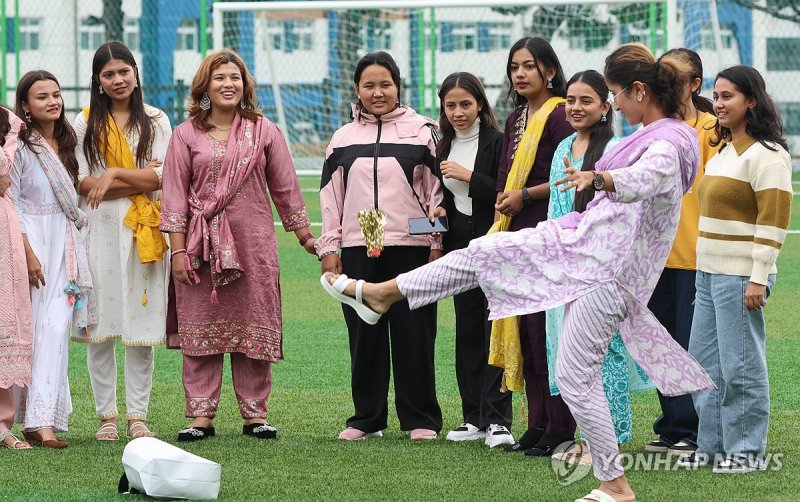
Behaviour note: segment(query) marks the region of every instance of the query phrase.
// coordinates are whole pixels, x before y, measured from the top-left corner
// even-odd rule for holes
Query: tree
[[[94,16],[89,16],[86,23],[91,26],[104,25],[105,37],[106,40],[123,40],[124,26],[124,14],[122,8],[122,0],[103,0],[103,9],[100,17]]]
[[[766,4],[762,5],[753,0],[732,0],[737,4],[753,10],[764,12],[776,18],[786,20],[800,24],[800,2],[797,0],[766,0]]]

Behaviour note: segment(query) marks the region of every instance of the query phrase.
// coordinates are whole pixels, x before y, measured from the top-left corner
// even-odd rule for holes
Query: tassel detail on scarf
[[[210,297],[210,300],[212,304],[218,304],[218,298],[216,288],[215,286],[212,290]]]

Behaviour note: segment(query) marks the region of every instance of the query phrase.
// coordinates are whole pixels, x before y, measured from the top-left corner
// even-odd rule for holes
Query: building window
[[[778,105],[780,109],[782,121],[783,121],[785,134],[791,136],[796,136],[800,135],[800,103],[779,103]]]
[[[511,41],[512,23],[488,23],[488,42],[489,50],[503,50],[511,48]]]
[[[132,51],[138,51],[140,48],[140,36],[139,23],[138,19],[127,19],[124,24],[124,32],[123,36],[125,45]]]
[[[198,49],[197,33],[198,33],[197,21],[193,19],[182,19],[177,30],[176,50],[190,51],[194,51]]]
[[[477,28],[476,23],[453,23],[452,34],[452,46],[453,50],[473,50],[476,48]]]
[[[313,50],[313,21],[309,20],[290,21],[276,20],[269,20],[267,26],[267,35],[265,43],[271,45],[272,50],[280,50],[284,52],[292,52],[297,50],[308,51]]]
[[[93,22],[88,19],[83,19],[79,28],[80,46],[81,50],[89,50],[94,51],[104,43],[105,39],[105,29],[103,24]]]
[[[20,51],[35,51],[39,50],[40,44],[40,34],[41,18],[20,18],[19,21],[20,43]]]
[[[800,71],[800,38],[767,38],[767,71]]]
[[[392,41],[391,24],[389,21],[385,21],[369,19],[367,23],[362,25],[361,30],[362,46],[366,47],[368,51],[386,50],[390,50]]]
[[[706,24],[701,31],[700,49],[717,50],[714,30],[711,24]],[[721,43],[720,49],[732,49],[734,46],[734,37],[732,29],[728,26],[722,26],[721,24],[719,32]]]

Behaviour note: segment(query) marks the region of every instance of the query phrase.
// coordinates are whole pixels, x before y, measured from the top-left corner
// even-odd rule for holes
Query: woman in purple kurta
[[[308,232],[309,221],[287,145],[280,131],[254,107],[255,88],[240,57],[229,50],[209,55],[199,69],[192,86],[191,119],[175,128],[165,162],[161,229],[171,234],[179,340],[184,359],[183,379],[186,396],[186,416],[194,419],[191,426],[179,432],[179,440],[198,440],[214,434],[212,423],[219,398],[223,353],[231,353],[233,381],[241,415],[246,422],[242,433],[261,438],[276,438],[276,429],[266,423],[267,399],[271,389],[271,364],[283,358],[277,246],[269,198],[274,202],[286,231],[294,231],[305,248],[313,253],[313,239]]]
[[[405,297],[413,308],[480,285],[488,299],[491,319],[503,318],[566,304],[564,325],[560,336],[556,375],[558,385],[592,451],[594,472],[602,485],[582,499],[606,502],[636,500],[625,477],[600,371],[610,341],[618,327],[630,353],[665,395],[676,395],[714,388],[713,382],[695,360],[661,326],[646,306],[668,255],[678,223],[682,195],[691,187],[697,167],[699,147],[696,132],[682,121],[668,118],[679,113],[680,95],[692,69],[664,56],[658,62],[642,44],[625,44],[606,59],[606,77],[617,107],[632,124],[642,123],[646,126],[616,145],[596,163],[597,174],[567,167],[566,188],[587,189],[591,184],[598,192],[586,211],[543,222],[533,229],[497,233],[474,240],[466,250],[457,250],[438,261],[379,285],[364,284],[358,289],[364,304],[355,304],[357,311],[371,308],[380,313],[392,302]],[[335,279],[334,288],[343,292],[350,285],[346,279],[323,277],[327,282]],[[354,299],[336,298],[354,304]]]
[[[559,104],[548,116],[536,148],[536,153],[523,189],[528,196],[523,199],[521,190],[510,190],[506,183],[524,133],[546,100],[556,96],[564,98],[566,94],[566,79],[556,54],[548,42],[538,37],[524,37],[510,48],[507,75],[517,107],[509,116],[506,122],[496,187],[498,194],[498,211],[512,217],[509,232],[533,227],[547,219],[550,168],[555,151],[560,142],[575,131],[567,121],[564,104]],[[508,451],[522,451],[529,456],[550,456],[559,444],[574,437],[576,424],[561,396],[550,394],[549,389],[546,350],[546,313],[533,311],[519,317],[519,334],[528,411],[528,429]]]

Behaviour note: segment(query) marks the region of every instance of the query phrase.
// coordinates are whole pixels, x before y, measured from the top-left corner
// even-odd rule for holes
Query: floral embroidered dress
[[[677,395],[714,388],[714,384],[699,364],[675,342],[646,306],[669,253],[679,218],[681,197],[690,187],[698,166],[698,144],[696,131],[674,119],[661,119],[625,138],[598,162],[595,169],[612,171],[616,191],[599,193],[583,213],[572,212],[560,218],[544,221],[534,229],[498,233],[472,241],[469,247],[478,280],[489,302],[491,319],[498,319],[564,305],[608,283],[616,283],[622,292],[628,315],[619,328],[629,353],[665,395]]]
[[[609,349],[602,366],[603,384],[619,444],[631,440],[632,418],[630,392],[651,389],[655,387],[628,354],[620,333],[618,331],[609,344]],[[572,166],[578,169],[582,168],[584,157],[575,160],[572,155],[572,147],[577,135],[577,131],[563,140],[558,146],[554,155],[550,173],[550,194],[548,212],[548,219],[558,218],[573,211],[575,194],[574,190],[561,191],[561,187],[554,184],[556,180],[564,177],[563,171],[565,167],[563,159],[566,155]],[[546,314],[547,320],[546,327],[547,333],[546,344],[550,391],[553,396],[560,392],[555,380],[555,370],[559,336],[564,318],[564,305],[547,310]],[[606,152],[619,142],[620,138],[614,137],[606,144]]]
[[[89,261],[96,294],[99,317],[98,324],[89,328],[88,335],[73,332],[71,339],[78,342],[100,343],[114,339],[121,339],[124,345],[141,346],[162,345],[165,341],[166,333],[167,282],[169,271],[169,261],[167,253],[162,260],[142,264],[132,229],[123,223],[132,201],[127,197],[103,201],[97,209],[90,208],[82,196],[81,207],[89,217]],[[145,113],[156,118],[152,146],[148,159],[164,159],[171,134],[171,128],[168,117],[159,109],[145,105]],[[73,125],[78,139],[76,154],[79,165],[79,184],[86,176],[99,176],[107,167],[101,155],[99,170],[90,171],[89,164],[83,152],[83,144],[87,123],[83,113],[79,113]],[[132,131],[124,136],[132,152],[136,152],[139,140],[138,132]],[[152,192],[149,197],[155,202],[160,196],[159,192]],[[163,167],[155,169],[160,178]]]
[[[46,284],[38,288],[30,287],[35,338],[32,382],[27,392],[27,399],[22,400],[17,411],[18,417],[24,417],[25,429],[52,427],[57,431],[67,431],[67,416],[73,411],[67,373],[69,336],[74,310],[64,289],[69,280],[67,258],[65,249],[71,224],[60,204],[36,153],[26,145],[21,145],[15,156],[11,190],[14,196],[22,230],[41,265]],[[43,140],[40,149],[48,149]],[[73,191],[75,202],[77,206],[77,194]],[[65,169],[59,162],[58,167]]]
[[[18,217],[15,210],[13,196],[7,192],[0,200],[0,296],[2,300],[0,304],[0,388],[6,389],[15,386],[23,387],[30,384],[31,374],[33,331],[31,305],[24,245]],[[9,120],[11,127],[0,155],[0,175],[10,175],[17,146],[17,134],[24,125],[21,120],[9,111]]]
[[[273,123],[262,117],[262,123],[245,130],[246,141],[259,141],[264,152],[223,210],[230,234],[235,240],[236,263],[230,263],[242,272],[233,280],[227,281],[224,275],[216,275],[213,286],[209,262],[192,257],[200,282],[191,286],[175,283],[179,339],[182,352],[193,357],[230,352],[240,352],[250,358],[275,362],[283,358],[282,345],[282,321],[280,296],[278,251],[270,199],[274,202],[286,232],[309,226],[308,215],[302,198],[293,163],[280,131]],[[218,184],[225,182],[219,177],[223,164],[236,148],[233,133],[227,141],[217,140],[188,120],[175,129],[165,164],[161,231],[187,233],[186,242],[191,243],[193,228],[208,232],[215,219],[209,220],[208,225],[191,225],[199,217],[197,207],[213,204]],[[210,260],[217,266],[222,262],[230,261],[230,255]],[[229,250],[221,243],[221,255]],[[212,291],[217,303],[211,302]],[[245,158],[239,160],[239,164],[250,160]]]

